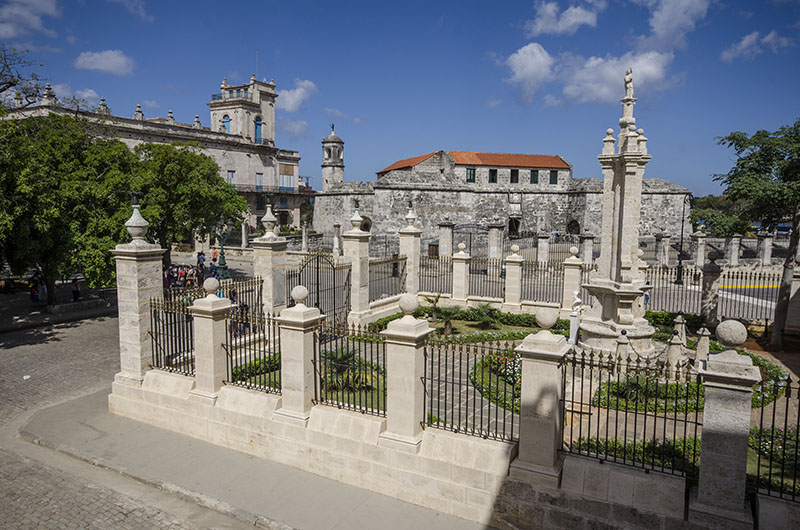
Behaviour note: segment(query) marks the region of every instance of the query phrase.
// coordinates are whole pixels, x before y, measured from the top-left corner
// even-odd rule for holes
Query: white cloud
[[[541,45],[534,42],[523,47],[507,58],[506,63],[511,70],[512,74],[508,81],[519,84],[522,92],[521,97],[524,102],[530,103],[539,86],[553,78],[551,69],[555,61]]]
[[[686,49],[686,35],[694,30],[697,22],[705,17],[712,0],[632,0],[636,3],[645,6],[652,12],[649,21],[651,32],[649,36],[640,38],[641,49],[656,49],[663,50]]]
[[[80,102],[74,100],[79,100],[83,102],[83,107],[87,104],[92,107],[97,105],[99,103],[100,97],[96,91],[90,88],[86,88],[73,91],[70,85],[62,83],[52,85],[52,88],[58,98],[62,104],[70,105],[70,103],[76,103]]]
[[[145,8],[145,4],[144,0],[107,0],[108,2],[122,5],[126,10],[135,15],[142,20],[150,23],[154,22],[154,17],[148,14]]]
[[[324,108],[324,111],[331,117],[349,121],[357,125],[363,124],[363,120],[359,117],[352,117],[352,118],[342,111],[338,109],[332,108]]]
[[[134,61],[128,57],[120,50],[106,50],[98,52],[84,51],[74,60],[74,67],[81,69],[96,70],[121,76],[128,75],[132,73],[134,65]]]
[[[279,119],[278,123],[281,130],[288,132],[291,137],[295,138],[300,137],[305,135],[308,129],[308,123],[304,120],[297,120]]]
[[[277,108],[289,112],[294,112],[298,110],[302,104],[316,92],[316,86],[312,81],[296,79],[294,88],[278,91]]]
[[[77,37],[76,37],[73,35],[68,35],[65,40],[66,40],[67,43],[71,45],[75,44],[77,41]]]
[[[737,59],[750,60],[767,50],[777,54],[781,49],[789,47],[793,45],[793,41],[789,38],[781,36],[774,30],[762,37],[758,31],[753,31],[721,52],[721,59],[725,62],[730,63]]]
[[[494,99],[490,98],[486,100],[485,105],[486,107],[490,108],[494,108],[498,106],[502,103],[502,99]]]
[[[157,101],[153,100],[146,100],[142,101],[142,106],[148,109],[152,110],[156,110],[160,108],[160,104]]]
[[[56,35],[55,31],[45,27],[42,18],[43,16],[56,17],[60,16],[60,9],[56,0],[11,0],[4,5],[0,7],[0,39],[10,39],[31,33],[39,32],[52,37]]]
[[[590,8],[574,5],[570,6],[559,13],[559,6],[555,1],[545,2],[536,2],[536,19],[527,21],[525,25],[527,37],[533,37],[543,34],[573,34],[583,25],[595,27],[597,23],[597,14],[606,7],[605,1],[591,2]]]

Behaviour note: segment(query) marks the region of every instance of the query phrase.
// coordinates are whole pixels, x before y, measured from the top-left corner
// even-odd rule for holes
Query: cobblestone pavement
[[[46,328],[0,334],[0,429],[5,435],[0,443],[11,447],[10,432],[18,428],[19,418],[43,407],[107,388],[118,370],[117,318],[102,318]],[[86,478],[27,457],[10,447],[0,447],[0,528],[7,529],[175,529],[204,527],[163,511],[108,487],[96,484]],[[119,481],[130,480],[119,476]],[[229,526],[238,526],[235,521]]]

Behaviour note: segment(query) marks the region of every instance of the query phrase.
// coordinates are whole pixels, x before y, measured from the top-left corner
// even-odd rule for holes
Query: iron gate
[[[291,290],[298,285],[303,285],[308,289],[309,295],[306,304],[317,308],[331,320],[335,322],[346,322],[350,307],[351,279],[351,267],[350,263],[337,264],[330,255],[320,252],[316,252],[306,256],[298,269],[287,271],[286,284],[286,293],[290,308],[295,302],[291,297]]]

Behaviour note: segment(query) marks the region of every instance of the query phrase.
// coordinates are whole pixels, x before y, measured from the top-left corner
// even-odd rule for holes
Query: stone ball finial
[[[630,123],[628,126],[628,130],[633,133],[636,131],[636,127],[634,123]]]
[[[729,348],[735,348],[741,346],[747,338],[747,329],[742,323],[736,320],[726,320],[717,326],[716,331],[717,340],[725,346]]]
[[[460,242],[457,247],[460,252],[463,252],[466,248],[466,246],[464,242]]]
[[[205,280],[203,284],[203,288],[208,296],[209,295],[216,294],[219,288],[220,283],[219,280],[213,277],[210,277]]]
[[[399,307],[402,312],[406,315],[412,315],[416,311],[419,306],[418,300],[416,296],[410,293],[406,293],[400,297],[399,302]]]
[[[709,261],[713,263],[713,262],[722,257],[721,253],[715,250],[712,250],[706,254],[708,255],[706,256]]]
[[[513,254],[517,254],[518,253],[520,249],[519,245],[513,244],[515,245],[511,245],[511,250]]]
[[[537,325],[543,329],[548,330],[557,322],[558,314],[556,310],[552,308],[539,308],[536,312],[536,321]]]
[[[642,136],[644,135],[644,131],[643,128],[640,128],[636,131],[638,135]]]
[[[576,257],[579,251],[579,249],[575,246],[571,246],[569,249],[569,251],[571,255],[571,257]]]
[[[609,136],[613,136],[614,131],[613,130],[612,128],[608,128],[606,131],[606,135]]]
[[[307,298],[309,294],[308,290],[305,286],[301,285],[297,285],[292,289],[291,294],[292,299],[294,299],[297,304],[303,304]]]

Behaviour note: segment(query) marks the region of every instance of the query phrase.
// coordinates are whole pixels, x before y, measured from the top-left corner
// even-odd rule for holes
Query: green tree
[[[31,67],[40,66],[26,58],[26,51],[20,51],[4,43],[0,43],[0,113],[4,107],[11,105],[18,93],[22,101],[23,106],[31,105],[37,101],[42,89],[42,79],[35,73],[30,71]]]
[[[779,291],[771,337],[771,344],[782,348],[793,273],[796,261],[800,223],[800,118],[792,125],[782,127],[774,132],[760,130],[751,136],[743,132],[734,132],[717,140],[719,144],[734,149],[738,159],[729,173],[714,176],[727,187],[725,193],[730,199],[741,204],[741,217],[759,220],[765,228],[772,229],[788,218],[792,227],[787,258],[784,263],[783,275]]]
[[[165,264],[171,264],[170,250],[172,243],[188,237],[193,229],[203,236],[213,231],[221,215],[227,220],[241,221],[243,212],[247,210],[246,201],[236,193],[235,188],[221,177],[219,167],[213,158],[201,152],[201,147],[195,143],[155,144],[147,143],[135,146],[134,151],[141,161],[140,167],[134,180],[134,189],[141,193],[142,214],[150,223],[150,233],[167,251],[164,256]]]
[[[690,218],[696,231],[702,224],[707,233],[714,237],[729,237],[739,233],[745,233],[751,229],[751,221],[741,217],[741,204],[731,200],[727,195],[709,195],[704,197],[697,197],[692,200],[692,209],[690,213]]]

